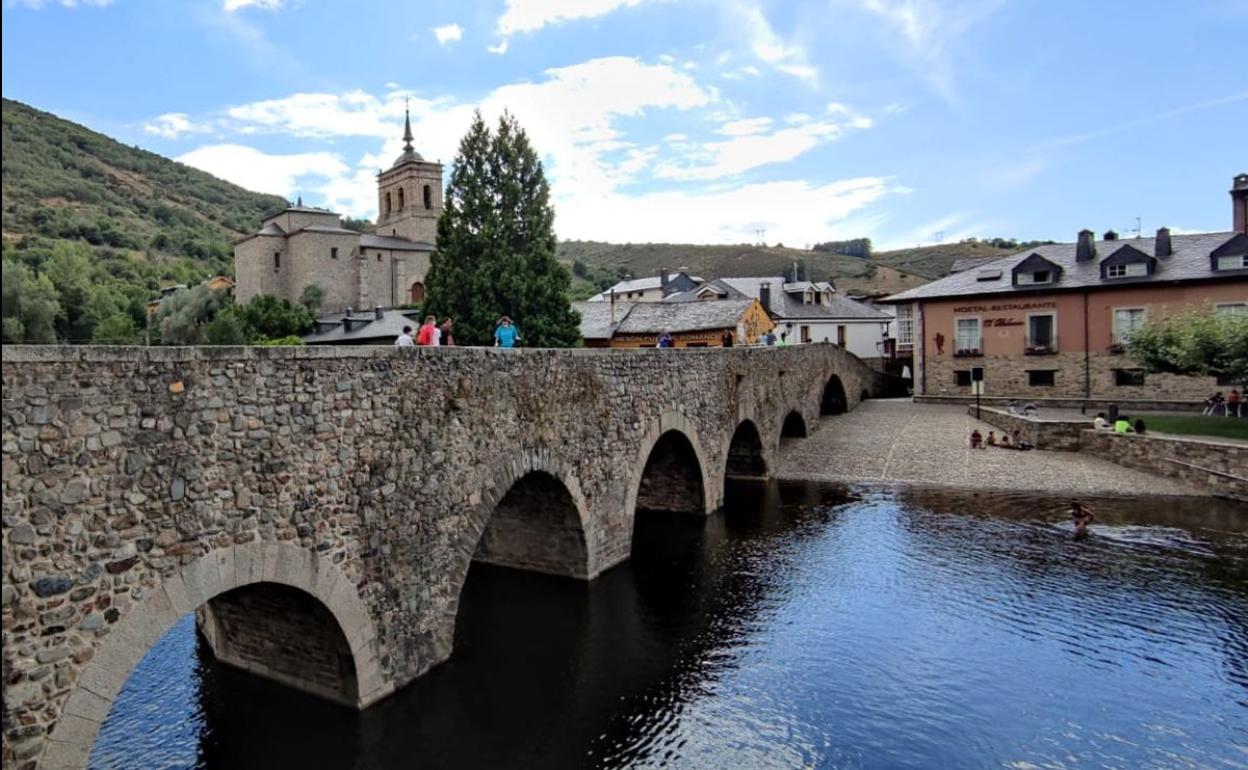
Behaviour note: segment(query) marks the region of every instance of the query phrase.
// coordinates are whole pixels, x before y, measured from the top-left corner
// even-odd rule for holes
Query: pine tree
[[[454,161],[438,229],[438,251],[433,255],[427,281],[426,312],[455,319],[455,337],[463,344],[491,345],[496,321],[502,314],[510,317],[519,329],[523,344],[532,347],[571,347],[579,340],[578,318],[566,300],[571,276],[555,258],[554,212],[549,200],[550,192],[540,160],[515,118],[505,112],[492,134],[478,112]]]

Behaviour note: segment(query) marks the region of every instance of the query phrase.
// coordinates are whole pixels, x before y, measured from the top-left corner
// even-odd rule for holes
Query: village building
[[[1232,231],[1200,234],[1173,234],[1164,226],[1150,238],[1096,240],[1092,231],[1082,231],[1075,242],[1037,246],[1008,257],[977,263],[942,279],[889,297],[886,301],[896,305],[898,354],[914,356],[914,391],[917,396],[972,396],[976,381],[982,381],[982,395],[1033,400],[1047,398],[1086,402],[1200,401],[1235,384],[1211,378],[1146,372],[1123,351],[1131,333],[1149,320],[1194,311],[1248,314],[1248,174],[1239,174],[1232,183]]]
[[[687,291],[700,285],[704,282],[702,278],[680,271],[672,273],[662,270],[656,276],[624,280],[604,291],[591,297],[588,301],[595,302],[615,301],[642,302],[660,302],[672,294]]]
[[[393,345],[405,326],[411,328],[413,336],[420,325],[420,310],[401,310],[375,308],[370,311],[355,311],[324,314],[316,318],[311,332],[301,337],[306,345]]]
[[[330,312],[358,308],[392,307],[423,302],[431,255],[435,248],[437,222],[443,207],[442,165],[425,160],[414,148],[409,116],[405,119],[404,150],[391,166],[378,174],[378,218],[373,234],[344,228],[338,213],[302,205],[302,201],[264,219],[259,230],[234,244],[236,299],[243,304],[258,295],[271,294],[295,303],[309,286],[318,286],[323,294],[320,308]]]
[[[657,346],[660,334],[667,332],[672,336],[674,347],[722,347],[725,333],[732,333],[734,346],[759,344],[764,334],[775,326],[756,299],[736,299],[717,303],[695,304],[640,302],[573,302],[573,307],[580,315],[581,335],[586,347],[636,348]]]
[[[668,296],[664,302],[679,303],[756,299],[774,322],[777,336],[783,334],[790,344],[821,342],[837,344],[863,359],[882,358],[890,352],[889,333],[892,316],[878,309],[839,294],[832,282],[790,281],[783,276],[722,278],[709,281],[694,289]]]

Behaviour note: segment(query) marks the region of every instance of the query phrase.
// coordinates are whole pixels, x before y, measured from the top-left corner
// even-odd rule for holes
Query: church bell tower
[[[413,147],[413,138],[410,122],[410,112],[405,110],[404,150],[391,167],[378,175],[378,191],[379,197],[376,233],[380,236],[397,236],[408,240],[434,244],[436,240],[437,221],[441,214],[443,205],[442,164],[426,161]]]

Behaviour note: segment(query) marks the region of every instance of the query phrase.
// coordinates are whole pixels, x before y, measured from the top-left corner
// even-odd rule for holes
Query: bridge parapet
[[[636,505],[708,512],[720,507],[732,440],[743,420],[754,424],[757,468],[772,463],[786,416],[796,410],[813,427],[835,380],[843,409],[878,387],[877,374],[833,345],[809,345],[779,349],[590,351],[473,349],[4,347],[3,352],[3,643],[8,714],[3,754],[6,769],[37,759],[41,767],[83,767],[96,732],[132,666],[177,619],[196,609],[208,638],[223,660],[301,687],[288,661],[265,657],[265,629],[241,629],[248,608],[270,606],[279,592],[254,587],[271,583],[306,594],[309,612],[289,623],[335,622],[339,628],[307,635],[319,674],[303,688],[363,708],[449,657],[460,590],[472,558],[589,579],[628,557]]]

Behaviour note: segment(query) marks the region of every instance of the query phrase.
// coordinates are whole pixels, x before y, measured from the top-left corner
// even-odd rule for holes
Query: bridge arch
[[[633,465],[625,508],[630,528],[639,505],[648,509],[704,514],[713,510],[714,505],[709,495],[711,489],[704,452],[692,423],[677,412],[665,412],[652,425],[640,444],[638,453]]]
[[[85,768],[97,734],[132,670],[162,636],[185,615],[203,609],[212,600],[262,586],[296,590],[337,624],[334,631],[344,638],[354,676],[351,704],[361,709],[389,695],[395,689],[382,670],[376,651],[376,632],[371,615],[361,599],[353,582],[331,561],[301,547],[288,544],[254,542],[213,550],[161,580],[160,585],[149,591],[118,622],[82,670],[62,706],[39,763],[44,768]],[[258,673],[312,692],[281,672],[247,666]]]
[[[765,477],[768,472],[761,435],[753,418],[742,419],[730,439],[726,454],[725,476],[730,477],[745,477],[758,478]]]
[[[799,410],[793,409],[786,415],[782,424],[780,439],[805,438],[808,436],[807,424],[805,419]]]
[[[820,403],[820,416],[844,414],[848,409],[848,401],[845,389],[841,379],[837,374],[831,374],[825,385]]]

